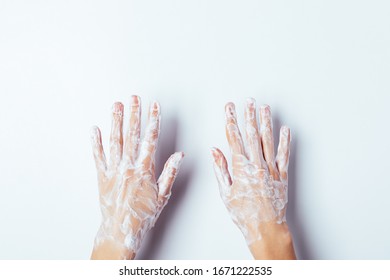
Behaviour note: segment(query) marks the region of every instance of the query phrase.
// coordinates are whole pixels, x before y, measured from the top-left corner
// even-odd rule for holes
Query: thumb
[[[231,176],[230,176],[226,159],[222,152],[218,149],[216,148],[212,148],[211,150],[214,161],[213,162],[214,170],[219,186],[221,196],[224,197],[230,192],[230,187],[232,184]]]
[[[171,190],[176,177],[180,166],[184,156],[184,152],[177,152],[173,154],[172,154],[165,164],[162,173],[159,178],[157,182],[158,188],[159,188],[158,193],[158,200],[163,202],[164,205],[169,198],[171,194]]]

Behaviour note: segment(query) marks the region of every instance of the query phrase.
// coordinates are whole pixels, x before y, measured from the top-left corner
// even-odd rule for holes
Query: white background
[[[100,220],[96,177],[89,136],[90,127],[95,124],[101,127],[106,145],[109,137],[111,104],[115,101],[129,102],[131,94],[141,94],[145,110],[151,99],[160,101],[163,113],[159,155],[159,171],[171,152],[182,150],[187,154],[170,201],[137,257],[149,259],[251,259],[241,234],[231,220],[219,196],[217,183],[213,173],[209,149],[215,145],[229,155],[224,129],[224,103],[234,101],[241,121],[246,97],[252,96],[261,104],[270,104],[274,115],[274,126],[277,130],[283,122],[292,128],[293,140],[290,167],[288,222],[293,233],[298,257],[305,259],[390,259],[389,179],[390,135],[388,121],[390,117],[390,6],[387,1],[311,1],[199,1],[34,1],[0,0],[0,259],[88,259]]]

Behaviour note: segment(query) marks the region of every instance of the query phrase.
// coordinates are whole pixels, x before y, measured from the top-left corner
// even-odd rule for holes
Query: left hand
[[[140,247],[143,239],[148,231],[153,227],[161,212],[167,203],[171,194],[171,190],[184,154],[180,152],[172,155],[168,160],[161,175],[157,181],[155,175],[155,156],[160,129],[160,106],[156,101],[151,104],[149,112],[149,118],[144,138],[140,146],[141,105],[139,96],[133,96],[131,107],[129,127],[123,146],[123,105],[119,102],[114,104],[113,109],[110,143],[110,160],[107,165],[103,149],[100,130],[95,126],[92,131],[92,140],[93,152],[97,169],[101,211],[103,219],[98,233],[96,237],[94,251],[91,258],[114,258],[125,259],[134,258],[135,254]]]

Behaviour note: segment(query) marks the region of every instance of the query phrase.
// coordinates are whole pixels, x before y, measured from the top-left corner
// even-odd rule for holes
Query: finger
[[[270,107],[267,105],[261,106],[260,111],[260,121],[261,125],[260,128],[260,134],[262,145],[265,160],[268,166],[269,171],[275,180],[279,180],[279,176],[275,165],[274,144],[272,119]]]
[[[130,121],[128,131],[126,137],[124,151],[125,156],[127,161],[130,165],[134,165],[138,155],[140,139],[141,112],[141,101],[139,96],[132,96],[130,115]]]
[[[237,119],[236,115],[235,106],[232,102],[228,102],[225,107],[226,121],[226,134],[232,154],[241,154],[245,155],[245,151],[240,131],[237,124]]]
[[[94,157],[97,171],[99,177],[105,174],[107,168],[105,155],[104,153],[101,136],[101,133],[98,127],[94,126],[91,130],[91,140],[93,152]]]
[[[177,175],[184,156],[184,153],[180,152],[177,152],[170,156],[170,157],[165,164],[162,173],[159,178],[157,183],[159,188],[158,193],[158,197],[159,201],[164,205],[171,195],[171,190],[174,182]]]
[[[287,183],[288,181],[288,170],[290,151],[290,147],[291,137],[290,130],[287,126],[282,126],[280,130],[280,136],[278,150],[276,158],[276,163],[280,176],[283,181]]]
[[[157,101],[153,101],[150,107],[149,114],[149,118],[144,138],[141,146],[140,155],[138,161],[144,166],[145,170],[152,170],[154,165],[154,159],[158,141],[160,126],[160,107]]]
[[[248,98],[245,113],[245,118],[246,126],[245,126],[247,142],[247,152],[249,160],[257,164],[261,167],[265,167],[267,166],[263,156],[260,137],[256,115],[256,104],[254,98]]]
[[[232,182],[230,174],[228,170],[228,167],[226,159],[222,152],[218,149],[216,148],[212,148],[211,150],[213,158],[213,165],[215,174],[218,182],[220,193],[223,198],[227,196],[230,193]]]
[[[123,144],[123,137],[122,133],[123,121],[123,104],[119,102],[115,102],[113,106],[112,111],[112,121],[110,141],[110,163],[109,167],[112,171],[112,169],[116,169],[119,165],[122,158]]]

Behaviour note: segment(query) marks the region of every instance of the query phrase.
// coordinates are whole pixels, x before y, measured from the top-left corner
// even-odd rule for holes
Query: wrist
[[[249,244],[249,248],[252,254],[255,259],[296,259],[293,245],[293,241],[292,236],[285,222],[279,224],[275,222],[264,222],[259,225],[258,231],[261,237]]]
[[[122,260],[127,259],[125,260],[134,259],[135,257],[135,252],[134,252],[130,249],[126,248],[124,245],[117,241],[113,239],[104,239],[97,242],[95,239],[95,244],[91,255],[91,259],[94,260]]]
[[[119,225],[110,223],[110,227],[103,223],[100,227],[98,232],[95,238],[93,251],[90,259],[103,259],[110,260],[130,259],[134,259],[137,247],[140,240],[136,236],[132,227],[129,227],[126,233],[121,230]]]

